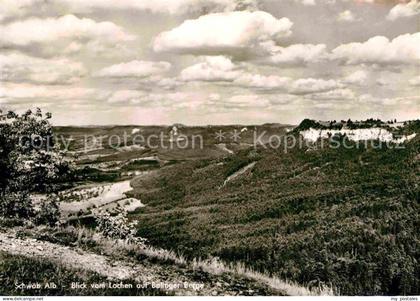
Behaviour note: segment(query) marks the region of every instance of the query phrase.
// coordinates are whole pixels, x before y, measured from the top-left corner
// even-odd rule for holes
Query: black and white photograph
[[[420,0],[0,0],[0,299],[38,301],[68,297],[102,300],[107,296],[143,298],[189,296],[214,297],[275,296],[281,299],[306,300],[350,300],[365,296],[367,300],[420,301]]]

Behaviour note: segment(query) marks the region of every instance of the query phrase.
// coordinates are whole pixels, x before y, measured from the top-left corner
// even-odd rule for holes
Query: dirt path
[[[99,255],[92,252],[88,252],[78,248],[74,248],[34,239],[21,239],[16,237],[14,233],[0,233],[0,250],[13,255],[19,255],[44,259],[64,266],[68,268],[73,269],[95,272],[114,281],[133,280],[139,283],[149,283],[172,285],[172,288],[168,287],[162,287],[161,290],[167,291],[179,295],[231,295],[274,294],[271,290],[258,284],[253,284],[248,280],[240,280],[231,278],[227,275],[221,276],[214,278],[214,276],[190,271],[173,265],[151,263],[146,260],[144,262],[131,260],[127,258],[118,260],[112,256]]]
[[[249,164],[228,177],[227,178],[224,182],[223,187],[229,182],[235,179],[246,172],[247,170],[251,169],[255,166],[256,162],[253,162]]]
[[[217,147],[222,150],[230,154],[234,154],[234,151],[231,150],[226,147],[228,146],[224,143],[219,143],[221,144],[216,144],[216,148]]]
[[[79,249],[72,249],[68,247],[55,244],[34,239],[18,239],[12,234],[0,233],[0,250],[15,255],[19,255],[31,257],[45,258],[72,268],[86,270],[94,272],[111,279],[129,279],[133,271],[127,266],[121,263],[115,262],[112,267],[104,256],[86,252]]]

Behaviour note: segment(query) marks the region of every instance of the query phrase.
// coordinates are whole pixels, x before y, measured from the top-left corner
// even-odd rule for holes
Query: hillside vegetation
[[[98,289],[94,289],[89,285],[84,289],[72,289],[70,283],[96,283],[105,282],[109,280],[95,273],[70,269],[56,263],[40,259],[32,258],[0,252],[0,281],[1,285],[0,292],[3,295],[7,295],[32,296],[36,295],[55,296],[71,295],[76,296],[106,296],[129,295],[141,296],[148,295],[163,295],[161,291],[150,289],[137,289],[123,290],[110,288]],[[33,283],[39,283],[41,287],[33,289],[26,289],[18,288],[16,285]],[[49,284],[53,284],[57,287],[49,288],[44,288]]]
[[[337,294],[352,295],[391,295],[420,294],[420,238],[418,232],[420,227],[419,154],[420,143],[417,136],[402,149],[390,148],[375,149],[368,147],[330,149],[294,149],[286,153],[274,149],[243,150],[236,154],[219,159],[197,160],[164,167],[149,177],[132,181],[133,195],[141,199],[146,206],[130,218],[139,220],[138,235],[145,237],[154,245],[173,250],[190,258],[216,256],[227,262],[239,261],[260,271],[295,281],[311,287],[326,285],[333,286]],[[257,162],[254,166],[225,185],[226,178],[252,162]]]

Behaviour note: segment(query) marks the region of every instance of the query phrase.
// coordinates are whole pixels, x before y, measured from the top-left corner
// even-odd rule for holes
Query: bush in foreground
[[[11,112],[4,114],[0,109],[0,217],[7,218],[29,218],[34,216],[33,206],[28,194],[35,192],[52,192],[58,190],[62,183],[70,179],[72,175],[73,165],[71,161],[67,160],[55,144],[52,126],[49,121],[52,115],[47,112],[44,116],[39,108],[34,112],[30,110],[21,115]],[[48,217],[54,220],[56,216],[51,215],[58,210],[49,210]],[[47,207],[41,208],[45,211]]]

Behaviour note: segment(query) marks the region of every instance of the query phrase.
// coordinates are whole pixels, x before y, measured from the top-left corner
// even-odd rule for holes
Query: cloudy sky
[[[169,124],[177,122],[188,124],[256,124],[268,122],[297,123],[303,118],[327,119],[394,118],[401,120],[420,118],[420,4],[418,0],[397,1],[389,0],[117,0],[0,0],[0,108],[20,111],[35,107],[40,107],[53,113],[53,122],[58,125],[114,124]]]

